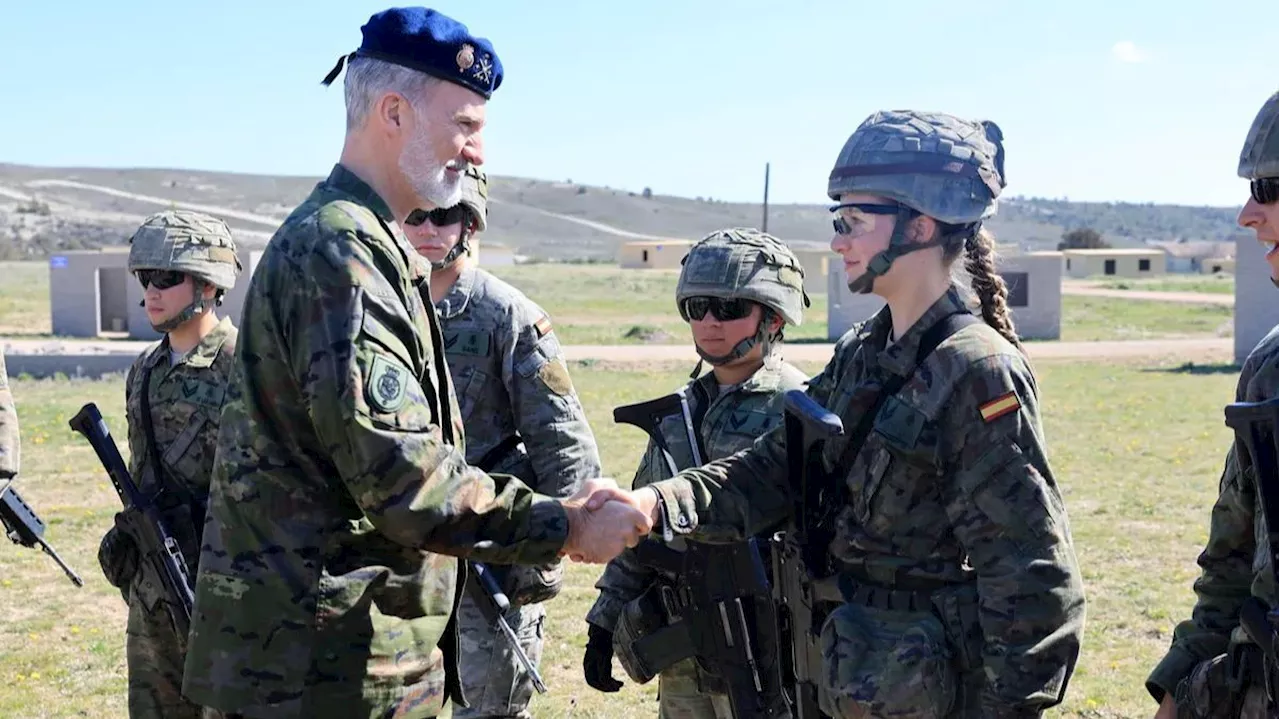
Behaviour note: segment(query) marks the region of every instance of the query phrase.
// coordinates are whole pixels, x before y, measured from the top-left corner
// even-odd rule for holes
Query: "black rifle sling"
[[[201,540],[205,516],[205,506],[189,488],[175,480],[166,482],[167,472],[162,462],[154,431],[150,402],[151,376],[153,366],[149,357],[142,378],[142,394],[140,399],[143,429],[152,468],[152,476],[156,486],[149,490],[150,499],[162,512],[167,505],[159,501],[167,493],[172,494],[178,502],[186,505],[189,509],[193,535],[198,549]],[[194,558],[186,558],[189,570],[194,578]],[[161,344],[155,351],[160,352],[165,345]]]
[[[836,466],[838,471],[847,472],[870,434],[876,417],[887,399],[897,394],[933,351],[944,341],[965,327],[982,322],[983,321],[966,311],[959,311],[943,317],[926,330],[921,340],[914,365],[906,375],[894,375],[885,382],[871,407],[862,414],[843,451]]]

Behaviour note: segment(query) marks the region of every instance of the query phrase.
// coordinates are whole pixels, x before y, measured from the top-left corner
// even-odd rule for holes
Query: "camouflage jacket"
[[[0,350],[0,487],[17,476],[20,468],[20,440],[18,419],[14,400],[9,385],[2,347]]]
[[[835,468],[849,434],[829,441],[822,452],[827,471],[844,478],[845,499],[829,550],[839,566],[861,582],[888,587],[973,582],[978,595],[983,673],[982,716],[1024,715],[1060,703],[1079,651],[1084,619],[1083,585],[1059,491],[1045,456],[1035,379],[1023,355],[991,328],[981,323],[960,330],[941,344],[878,414],[871,434],[849,466]],[[706,539],[740,539],[791,512],[784,430],[778,427],[746,451],[653,485],[662,499],[665,523],[675,531]],[[964,306],[954,287],[893,344],[886,346],[891,323],[888,307],[838,340],[832,360],[810,384],[806,393],[842,418],[849,432],[889,374],[908,375],[926,329]]]
[[[1155,668],[1147,680],[1147,689],[1160,702],[1166,692],[1172,692],[1197,664],[1227,652],[1232,644],[1250,641],[1239,623],[1239,613],[1245,599],[1253,595],[1273,608],[1277,606],[1277,569],[1270,558],[1263,504],[1258,488],[1257,472],[1247,453],[1237,453],[1234,442],[1227,454],[1219,486],[1219,495],[1210,515],[1209,540],[1197,560],[1202,572],[1193,585],[1197,600],[1190,618],[1176,625],[1170,650]],[[1276,397],[1280,376],[1278,365],[1278,328],[1273,328],[1248,355],[1238,380],[1235,401],[1254,402]]]
[[[555,560],[568,534],[567,518],[561,504],[507,475],[488,475],[466,464],[461,422],[427,285],[429,267],[413,252],[383,199],[341,164],[287,218],[268,243],[247,290],[234,376],[220,434],[184,678],[184,694],[199,704],[254,717],[434,717],[448,696],[461,700],[456,669],[458,638],[453,618],[466,568],[457,557],[468,556],[497,563],[534,563]]]
[[[544,494],[566,498],[576,492],[585,480],[601,476],[601,465],[596,443],[568,373],[561,349],[545,311],[517,289],[479,268],[465,268],[448,294],[437,305],[448,363],[466,433],[467,462],[478,465],[486,456],[497,451],[491,469],[515,475]],[[517,437],[523,446],[510,446]]]
[[[481,269],[466,266],[446,296],[434,305],[441,322],[445,351],[466,434],[467,461],[491,471],[513,474],[541,493],[562,498],[574,494],[586,480],[603,475],[596,443],[573,385],[547,313],[517,289]],[[545,565],[495,568],[510,599],[520,605],[548,600],[559,592],[564,574],[561,561]]]
[[[179,543],[191,577],[195,576],[199,554],[199,537],[202,520],[199,512],[193,512],[192,501],[202,508],[206,501],[214,463],[220,418],[233,365],[238,332],[229,317],[225,318],[174,366],[167,337],[148,347],[135,360],[126,377],[125,391],[130,473],[144,494],[158,493],[161,511]],[[138,572],[131,595],[140,597],[150,609],[163,595],[163,588],[152,584],[147,572]],[[147,392],[160,472],[151,472],[152,455],[144,429],[142,393]],[[150,370],[149,387],[142,384]]]
[[[701,421],[696,425],[707,460],[723,458],[750,446],[756,439],[780,423],[782,418],[782,397],[786,391],[802,387],[807,378],[799,369],[779,360],[768,363],[747,380],[720,393],[713,373],[709,372],[688,385],[692,416]],[[624,605],[638,597],[659,575],[658,571],[641,563],[633,550],[627,550],[607,565],[603,574],[596,584],[601,593],[586,618],[588,622],[613,632]],[[695,466],[681,415],[675,414],[663,419],[660,430],[678,467]],[[650,440],[632,484],[632,488],[639,488],[672,476],[659,448]],[[682,550],[685,539],[677,537],[671,544],[672,548]]]

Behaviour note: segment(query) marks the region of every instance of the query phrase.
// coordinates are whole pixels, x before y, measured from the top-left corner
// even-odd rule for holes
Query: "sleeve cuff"
[[[557,561],[569,535],[569,522],[567,513],[558,499],[535,493],[528,517],[527,532],[527,550],[522,553],[522,561],[516,563],[530,564],[549,563]]]
[[[654,532],[661,532],[664,527],[670,529],[675,535],[688,535],[696,529],[698,517],[696,509],[690,500],[689,484],[682,480],[674,478],[647,485],[646,487],[658,493],[661,517],[661,521],[654,525]]]
[[[1157,665],[1146,680],[1146,688],[1157,703],[1162,702],[1165,694],[1174,692],[1178,684],[1189,675],[1200,660],[1185,649],[1175,645]]]

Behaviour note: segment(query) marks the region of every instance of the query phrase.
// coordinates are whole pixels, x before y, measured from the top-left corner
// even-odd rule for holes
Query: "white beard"
[[[423,127],[421,132],[414,135],[407,143],[399,159],[399,167],[416,195],[421,199],[438,208],[448,208],[459,204],[462,194],[461,173],[454,180],[450,180],[446,171],[446,163],[441,163],[435,160],[427,128]]]

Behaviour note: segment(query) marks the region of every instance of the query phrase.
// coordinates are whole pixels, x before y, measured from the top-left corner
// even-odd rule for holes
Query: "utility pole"
[[[764,185],[763,211],[762,226],[762,232],[768,233],[768,222],[769,210],[768,206],[769,186],[770,163],[766,162],[765,178]]]

